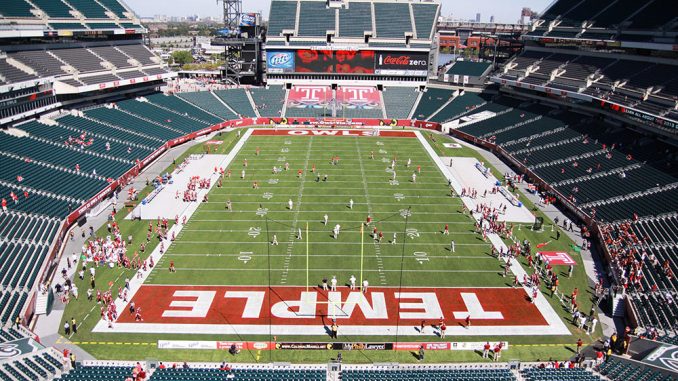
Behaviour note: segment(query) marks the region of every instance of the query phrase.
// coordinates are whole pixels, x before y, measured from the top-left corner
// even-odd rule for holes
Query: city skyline
[[[441,15],[447,17],[451,15],[454,19],[475,20],[478,13],[481,15],[480,22],[488,22],[493,15],[495,22],[502,23],[515,23],[519,19],[521,9],[526,6],[536,12],[542,12],[546,6],[550,4],[552,0],[523,0],[519,2],[515,1],[487,0],[476,0],[472,3],[465,4],[449,0],[441,0]],[[127,4],[141,17],[152,18],[157,15],[162,15],[170,17],[186,17],[195,15],[217,19],[221,19],[221,4],[217,4],[215,0],[195,0],[191,2],[175,2],[171,8],[167,7],[167,0],[126,0]],[[244,0],[243,5],[243,12],[261,12],[265,20],[269,18],[270,0]]]

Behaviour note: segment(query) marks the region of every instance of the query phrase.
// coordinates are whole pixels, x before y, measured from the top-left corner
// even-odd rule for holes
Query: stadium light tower
[[[212,46],[224,46],[224,64],[221,70],[222,81],[233,84],[247,83],[252,84],[260,81],[261,71],[258,59],[262,45],[259,26],[260,22],[260,14],[252,13],[242,14],[242,0],[217,0],[217,4],[222,1],[223,7],[223,28],[216,32],[218,36],[212,39]]]
[[[223,17],[224,27],[232,31],[236,31],[239,27],[240,19],[242,12],[242,0],[217,0],[217,4],[221,1],[223,5]]]

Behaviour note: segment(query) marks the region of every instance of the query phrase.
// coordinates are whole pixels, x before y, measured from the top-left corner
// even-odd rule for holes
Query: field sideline
[[[461,202],[456,194],[451,195],[446,181],[417,139],[367,137],[296,137],[252,136],[230,166],[232,176],[210,192],[209,201],[200,206],[148,279],[148,285],[164,285],[312,286],[318,286],[322,278],[336,276],[343,288],[352,274],[359,278],[361,247],[364,253],[363,278],[369,280],[372,287],[506,287],[511,281],[501,276],[502,264],[489,254],[491,248],[474,231],[472,219],[461,211]],[[384,236],[379,244],[370,236],[371,230],[364,232],[362,246],[360,227],[369,213]],[[395,155],[396,159],[397,186],[392,181],[394,175],[386,170]],[[125,337],[127,341],[132,334],[98,334],[94,337]],[[332,236],[332,227],[341,223],[341,233],[336,241]],[[287,161],[290,169],[273,175],[272,166],[283,167]],[[245,158],[248,162],[245,181],[239,178]],[[421,173],[414,184],[410,175],[421,165]],[[175,262],[177,273],[170,273],[166,270],[170,260]],[[176,340],[207,337],[192,335],[173,336]],[[444,224],[449,224],[450,236],[442,235]],[[234,211],[227,211],[224,206],[230,198]],[[541,342],[538,338],[526,338],[517,342]],[[339,156],[339,165],[331,165],[330,158]],[[455,253],[450,252],[450,239],[455,240]],[[409,208],[411,215],[406,219],[400,214]],[[269,245],[275,234],[280,245]],[[325,212],[330,219],[327,226],[322,222]],[[306,268],[307,246],[309,262],[308,283]],[[348,208],[348,199],[354,200],[353,210]],[[293,209],[288,209],[288,200],[293,200]],[[411,166],[406,168],[407,158],[412,158]],[[302,240],[296,238],[301,227]],[[391,244],[394,232],[397,244]],[[254,180],[260,186],[253,190]],[[321,175],[321,180],[316,182],[316,174]]]

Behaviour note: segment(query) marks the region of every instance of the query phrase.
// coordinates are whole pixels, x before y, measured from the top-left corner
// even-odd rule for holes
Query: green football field
[[[474,231],[472,219],[461,212],[461,201],[456,194],[451,197],[448,183],[416,138],[343,137],[303,137],[251,136],[230,166],[232,177],[225,179],[221,188],[215,186],[209,196],[209,202],[202,204],[181,232],[147,282],[157,284],[216,285],[307,285],[307,266],[309,285],[319,285],[322,279],[336,276],[340,285],[346,284],[352,274],[360,280],[361,267],[363,276],[373,286],[502,286],[506,281],[497,274],[501,270],[499,262],[489,254],[491,248]],[[361,227],[369,214],[374,222],[361,234]],[[374,227],[384,235],[380,244],[373,236]],[[177,268],[176,274],[165,271],[172,260]],[[239,177],[246,159],[248,164],[244,181]],[[396,157],[395,182],[389,168]],[[411,177],[419,165],[422,169],[414,183]],[[339,238],[333,239],[333,229],[340,224]],[[449,225],[450,235],[442,235],[445,224]],[[331,157],[339,156],[338,165],[331,164]],[[283,168],[279,174],[273,174],[273,166]],[[451,240],[455,240],[455,253],[450,252]],[[226,209],[226,201],[231,199],[232,211]],[[259,189],[253,189],[253,181],[258,181]],[[271,246],[275,234],[279,244]],[[353,208],[348,208],[351,198],[354,202]],[[284,170],[285,163],[289,163],[289,170]],[[325,213],[329,224],[324,224]]]
[[[224,179],[222,187],[214,186],[209,194],[209,202],[201,204],[146,281],[147,285],[198,286],[317,286],[323,278],[337,277],[339,286],[344,286],[352,274],[358,279],[368,279],[371,287],[491,287],[510,288],[511,279],[502,277],[502,263],[490,255],[490,246],[475,232],[472,217],[462,213],[462,203],[457,194],[451,194],[446,180],[420,142],[414,138],[316,136],[312,137],[250,136],[230,166],[232,177]],[[223,350],[163,350],[157,348],[157,340],[270,340],[277,332],[264,335],[225,335],[172,332],[171,326],[163,333],[91,332],[98,319],[97,304],[82,298],[67,304],[64,319],[74,317],[82,324],[78,334],[57,340],[57,344],[70,342],[81,347],[101,359],[135,359],[151,357],[177,361],[222,361]],[[532,360],[553,356],[568,357],[577,336],[589,340],[584,332],[568,324],[571,335],[549,336],[511,336],[510,358]],[[289,350],[252,353],[228,361],[278,361],[311,362],[324,361],[327,355],[321,352]],[[350,362],[391,361],[414,362],[407,352],[370,352],[369,357],[358,351],[344,356]],[[123,280],[134,276],[134,270],[116,269],[97,273],[98,284],[113,284],[112,289],[117,290]],[[427,140],[439,156],[471,156],[481,159],[472,149],[447,149],[440,144],[446,139],[426,134]],[[149,221],[119,220],[123,236],[132,235],[135,243],[144,240]],[[551,228],[536,233],[525,226],[515,232],[517,238],[535,243],[554,240]],[[576,266],[573,278],[561,278],[561,289],[568,294],[574,287],[587,288],[583,266]],[[479,361],[477,354],[464,352],[443,353],[433,352],[432,361]],[[227,154],[238,140],[233,131],[215,138],[225,142],[210,153]],[[571,249],[569,238],[550,243],[549,249],[566,251],[580,263],[582,258]],[[506,340],[502,335],[450,337],[462,341]],[[561,319],[568,319],[569,312],[557,298],[547,298]],[[291,341],[329,341],[327,336],[290,335],[284,338]],[[350,341],[394,341],[390,336],[353,336],[343,338]],[[196,146],[177,159],[177,164],[189,155],[205,151],[205,146]],[[380,244],[372,237],[372,225],[384,233]],[[373,222],[361,235],[360,228],[369,213]],[[395,156],[396,183],[388,169]],[[248,163],[245,181],[239,178],[245,159]],[[332,229],[337,224],[342,225],[338,239],[333,238]],[[419,165],[421,170],[414,184],[410,177]],[[289,170],[274,174],[273,167],[283,168],[289,162]],[[167,271],[170,260],[175,263],[177,273]],[[590,309],[590,301],[581,300],[582,310]],[[545,216],[521,197],[537,216]],[[449,225],[450,235],[441,234],[445,224]],[[76,280],[79,288],[86,289],[86,281]],[[233,211],[226,210],[226,201],[231,200]],[[455,253],[449,250],[451,240],[455,240]],[[402,337],[398,340],[422,340],[417,337]],[[340,158],[337,165],[331,164],[331,157]],[[440,341],[440,337],[432,336],[424,340]],[[158,243],[154,240],[143,257]],[[274,234],[280,244],[271,245]],[[294,201],[292,210],[288,209],[288,200]],[[349,199],[354,201],[353,209],[349,208]],[[303,239],[296,239],[300,228]],[[327,213],[328,225],[322,222]],[[98,233],[107,234],[103,226]],[[396,244],[390,243],[396,233]],[[254,180],[260,189],[253,189]]]

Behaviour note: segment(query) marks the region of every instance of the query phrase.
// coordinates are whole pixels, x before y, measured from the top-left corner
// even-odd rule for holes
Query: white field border
[[[164,334],[171,328],[171,332],[181,334],[258,334],[267,335],[271,332],[281,335],[296,335],[327,336],[326,327],[315,325],[243,325],[209,324],[116,323],[113,328],[108,328],[108,323],[101,318],[91,332],[149,333]],[[503,336],[568,335],[572,334],[540,291],[535,304],[547,323],[547,326],[473,326],[468,328],[459,326],[448,326],[447,333],[451,336]],[[341,334],[356,335],[389,335],[422,336],[413,326],[357,326],[342,325]],[[438,156],[419,131],[414,131],[415,135],[441,172],[450,182],[456,193],[461,194],[461,186],[458,180],[447,171],[442,159]],[[225,167],[229,165],[255,130],[251,128],[247,130],[220,165]],[[134,277],[130,282],[130,301],[151,273],[150,271],[142,274],[141,278]],[[506,252],[507,247],[496,233],[487,236],[498,251],[501,247]],[[522,279],[525,271],[515,260],[511,267],[512,273]],[[191,203],[184,214],[189,220],[201,203]],[[212,189],[219,175],[214,174],[210,189],[201,190],[198,195],[198,200]],[[124,313],[126,303],[118,298],[115,302],[118,313]],[[162,256],[158,245],[151,255],[157,264]],[[179,224],[172,227],[168,236],[173,232],[179,233],[184,226]],[[474,205],[470,205],[468,199],[461,199],[471,211]],[[165,253],[172,241],[166,240]],[[531,290],[524,286],[526,294],[530,294]]]

